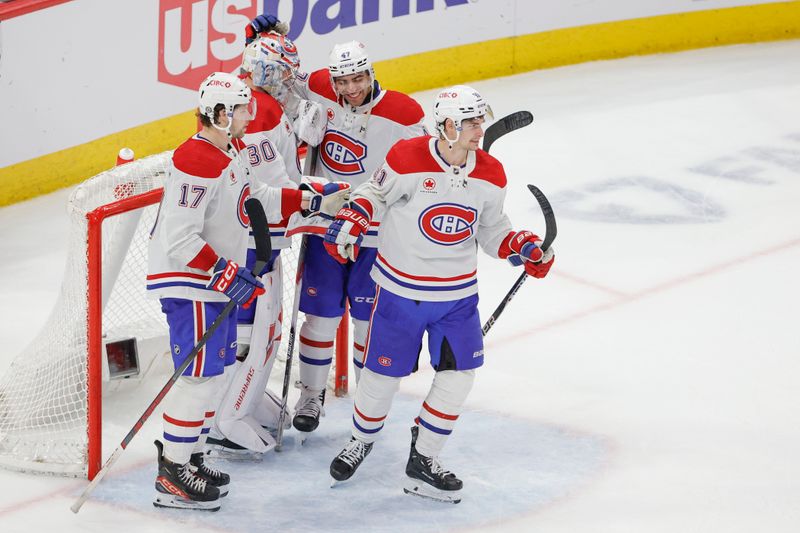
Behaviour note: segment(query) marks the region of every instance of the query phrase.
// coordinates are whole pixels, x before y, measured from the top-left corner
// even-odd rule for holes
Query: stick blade
[[[533,122],[533,116],[531,112],[527,111],[518,111],[500,119],[487,128],[484,136],[483,147],[484,151],[489,152],[491,145],[501,137],[511,132],[529,125]]]
[[[545,237],[542,244],[542,249],[547,250],[551,245],[557,234],[557,226],[552,206],[542,191],[537,187],[531,184],[526,185],[531,193],[532,193],[539,204],[545,220]]]

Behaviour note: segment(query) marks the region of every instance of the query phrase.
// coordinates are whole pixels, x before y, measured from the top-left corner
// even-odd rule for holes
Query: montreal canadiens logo
[[[419,229],[426,238],[434,243],[449,246],[461,243],[469,239],[474,233],[474,226],[477,220],[477,209],[456,204],[443,203],[431,206],[421,213],[418,222]]]
[[[250,219],[248,215],[246,210],[245,205],[246,200],[250,197],[250,185],[245,185],[242,189],[239,198],[238,202],[237,215],[239,221],[242,226],[246,228],[250,226]]]
[[[364,168],[363,161],[366,157],[367,153],[367,146],[357,141],[338,131],[329,131],[325,134],[322,144],[322,149],[320,152],[320,159],[327,168],[333,172],[340,175],[354,175],[364,173]]]

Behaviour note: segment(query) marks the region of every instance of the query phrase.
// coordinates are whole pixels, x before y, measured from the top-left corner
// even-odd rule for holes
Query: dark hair
[[[210,127],[213,125],[211,119],[207,116],[203,114],[198,110],[195,114],[199,120],[202,126],[206,127]],[[220,112],[225,110],[225,104],[220,103],[215,106],[214,111],[214,118],[216,123]]]

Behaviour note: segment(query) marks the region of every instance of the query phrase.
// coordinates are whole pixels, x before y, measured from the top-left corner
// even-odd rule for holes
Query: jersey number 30
[[[276,158],[275,151],[268,139],[264,139],[258,146],[254,145],[248,145],[247,148],[250,165],[255,166],[259,165],[263,161],[270,162]]]

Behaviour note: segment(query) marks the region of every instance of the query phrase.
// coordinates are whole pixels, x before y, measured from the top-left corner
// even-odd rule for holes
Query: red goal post
[[[159,358],[169,358],[168,328],[157,300],[147,298],[145,288],[147,243],[162,194],[163,181],[171,152],[166,152],[108,170],[79,185],[69,197],[70,234],[61,292],[50,317],[40,333],[16,359],[0,381],[0,466],[17,470],[87,477],[91,480],[101,468],[102,460],[104,391],[109,395],[109,384],[117,374],[124,378],[165,380],[166,376],[141,373],[141,369]],[[335,370],[328,386],[339,395],[347,394],[348,347],[346,339],[336,345]],[[283,300],[285,309],[291,307],[294,290],[294,273],[299,236],[291,248],[283,251]],[[272,376],[281,376],[286,345],[284,341]],[[131,361],[135,362],[133,370],[125,366]],[[288,323],[284,322],[284,328],[288,338]]]

